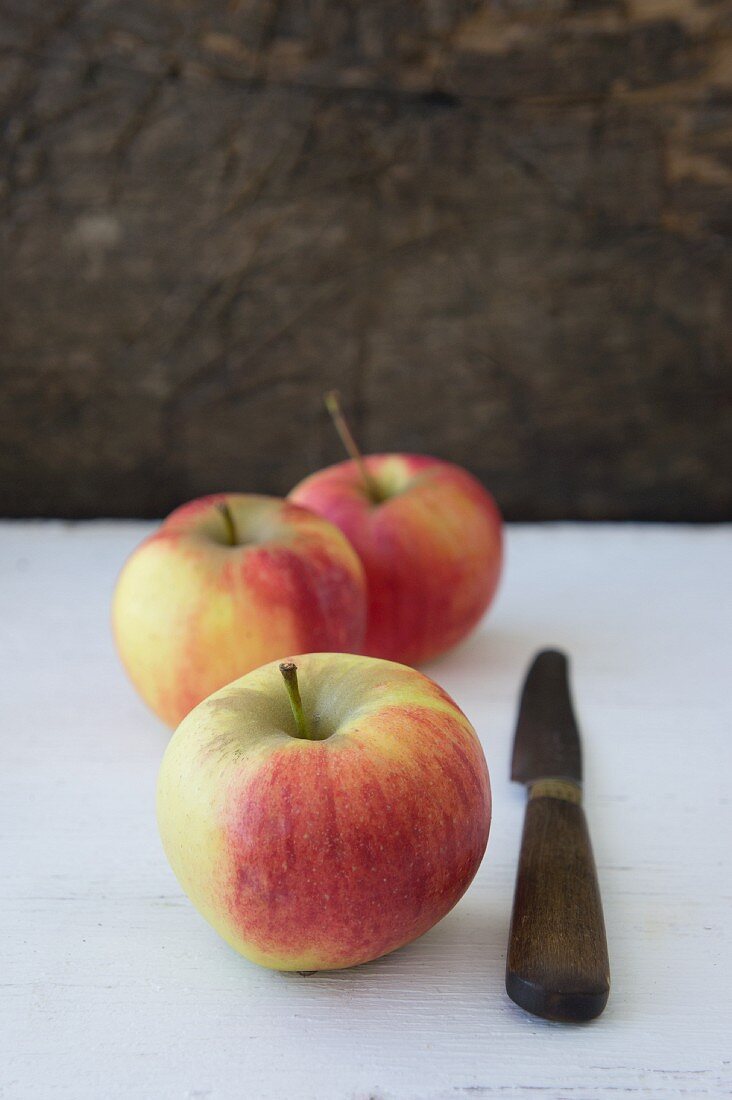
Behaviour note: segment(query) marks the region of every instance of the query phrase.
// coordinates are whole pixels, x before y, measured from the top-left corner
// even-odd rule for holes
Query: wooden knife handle
[[[551,1020],[577,1022],[593,1019],[603,1011],[608,999],[610,983],[606,936],[597,876],[579,788],[563,781],[548,780],[535,784],[527,805],[515,892],[506,971],[506,986],[509,997],[525,1010]],[[559,797],[542,793],[542,788],[553,790]]]

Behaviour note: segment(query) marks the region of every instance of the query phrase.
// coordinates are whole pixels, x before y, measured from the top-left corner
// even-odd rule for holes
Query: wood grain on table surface
[[[304,977],[267,972],[236,956],[198,916],[175,882],[160,849],[154,817],[154,782],[168,733],[135,697],[116,660],[109,631],[109,597],[122,560],[150,528],[146,523],[31,523],[0,524],[0,583],[3,728],[0,746],[0,942],[2,946],[0,1095],[8,1097],[226,1097],[379,1100],[479,1097],[722,1096],[732,1089],[731,872],[729,657],[732,625],[729,591],[732,532],[730,528],[531,526],[509,528],[505,579],[493,612],[472,639],[427,669],[455,697],[478,729],[491,769],[495,811],[488,852],[475,882],[454,912],[418,942],[382,960],[351,971]],[[582,1028],[551,1024],[525,1015],[507,999],[503,983],[507,935],[525,795],[507,776],[516,700],[526,662],[538,646],[559,645],[573,657],[573,688],[584,743],[586,803],[605,907],[613,986],[604,1016]]]

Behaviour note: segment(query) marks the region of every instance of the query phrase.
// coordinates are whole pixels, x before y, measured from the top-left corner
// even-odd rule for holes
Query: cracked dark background
[[[341,456],[322,406],[323,389],[339,386],[365,449],[428,451],[468,466],[492,489],[510,519],[730,519],[732,308],[732,4],[727,0],[441,0],[376,2],[217,0],[0,0],[0,321],[0,513],[12,516],[158,516],[191,496],[223,488],[284,493],[307,472]]]

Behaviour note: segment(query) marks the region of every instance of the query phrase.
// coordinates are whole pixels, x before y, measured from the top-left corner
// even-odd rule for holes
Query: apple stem
[[[227,544],[230,546],[237,546],[237,534],[234,519],[228,503],[222,501],[218,507],[224,522],[226,530]]]
[[[355,440],[342,410],[340,395],[337,390],[331,390],[325,394],[325,404],[340,438],[345,450],[357,466],[367,494],[374,503],[378,503],[382,498],[377,484],[368,471],[360,450]]]
[[[284,680],[293,714],[298,731],[297,736],[302,739],[312,739],[310,730],[305,716],[298,684],[297,667],[295,662],[281,662],[279,668]]]

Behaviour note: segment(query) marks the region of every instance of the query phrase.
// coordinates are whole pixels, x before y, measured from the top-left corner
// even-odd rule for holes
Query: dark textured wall
[[[15,515],[158,515],[191,495],[224,488],[284,492],[305,473],[340,454],[320,404],[324,387],[340,386],[365,449],[414,449],[449,457],[479,473],[511,518],[610,517],[717,519],[730,515],[730,367],[732,363],[732,3],[709,0],[435,0],[371,3],[234,0],[0,0],[0,109],[3,125],[0,447],[0,513]]]

